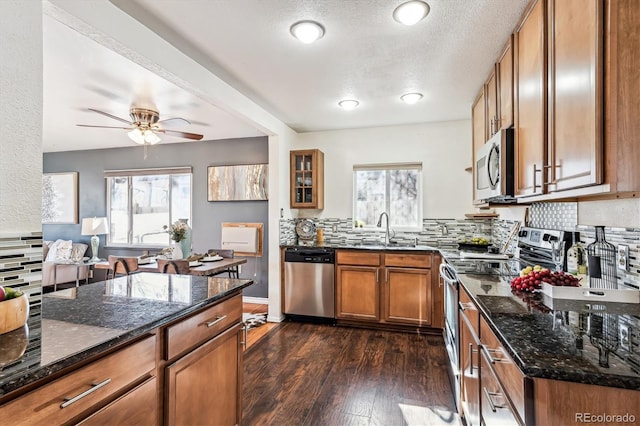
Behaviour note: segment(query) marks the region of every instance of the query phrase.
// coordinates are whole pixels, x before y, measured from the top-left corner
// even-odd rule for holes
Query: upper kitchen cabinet
[[[514,123],[513,114],[513,60],[512,37],[510,37],[496,65],[497,73],[498,113],[498,117],[497,129],[506,129],[512,127]]]
[[[602,183],[603,179],[603,54],[603,0],[548,0],[548,36],[548,152],[545,176],[548,192],[559,191]]]
[[[497,83],[495,67],[493,68],[486,82],[485,87],[486,113],[486,130],[485,141],[491,138],[496,133],[499,128],[498,123],[498,98]]]
[[[514,110],[515,132],[515,156],[514,191],[516,196],[522,196],[542,194],[543,188],[542,180],[547,138],[546,113],[546,89],[545,6],[545,0],[536,0],[529,7],[514,34]]]
[[[290,207],[298,209],[302,208],[319,209],[324,209],[324,153],[316,148],[311,150],[299,150],[290,152]]]
[[[605,10],[605,130],[605,182],[611,185],[611,191],[620,194],[629,193],[634,194],[640,190],[640,173],[636,172],[640,164],[640,103],[638,99],[640,92],[640,24],[640,8],[637,0],[607,0]]]
[[[475,204],[483,203],[481,201],[477,201],[476,190],[477,187],[476,182],[476,154],[486,141],[486,129],[485,122],[486,124],[485,101],[484,90],[481,90],[472,107],[472,163],[473,185],[473,199]]]

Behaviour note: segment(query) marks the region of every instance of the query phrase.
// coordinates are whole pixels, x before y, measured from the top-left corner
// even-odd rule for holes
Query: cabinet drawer
[[[62,424],[68,422],[75,417],[98,404],[142,377],[149,374],[155,368],[156,336],[153,335],[83,367],[39,388],[0,407],[0,418],[9,419],[15,424]],[[20,416],[15,415],[20,412]]]
[[[462,284],[459,288],[459,306],[460,314],[465,316],[469,322],[469,324],[476,336],[480,336],[480,315],[478,310],[475,304],[464,288],[463,289]]]
[[[508,425],[519,426],[521,423],[510,405],[504,390],[500,385],[489,364],[490,360],[486,357],[486,352],[482,351],[480,358],[481,365],[480,370],[481,374],[480,385],[481,416],[485,425]]]
[[[136,425],[153,425],[157,424],[159,411],[158,407],[157,388],[157,379],[154,377],[148,380],[92,415],[78,424],[87,426],[92,425],[106,425],[113,424],[133,426]]]
[[[357,251],[336,251],[336,263],[339,264],[351,265],[366,266],[377,266],[381,265],[381,257],[380,253],[372,253]]]
[[[481,323],[480,338],[484,351],[500,382],[521,418],[525,419],[524,398],[524,375],[515,364],[513,360],[507,355],[506,351],[490,328],[485,319],[481,318]]]
[[[166,332],[166,342],[165,359],[169,360],[215,336],[232,325],[242,321],[242,295],[237,295],[225,301],[212,306],[202,311],[171,326],[167,327]]]
[[[408,254],[386,253],[385,256],[385,266],[407,267],[426,268],[431,268],[431,255],[419,254]]]

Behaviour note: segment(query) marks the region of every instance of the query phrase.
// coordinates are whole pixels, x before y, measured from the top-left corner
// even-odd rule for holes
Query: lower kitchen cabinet
[[[241,392],[242,358],[241,341],[242,329],[240,325],[236,325],[166,367],[166,390],[165,394],[166,424],[171,425],[207,424],[216,425],[234,425],[241,424]]]
[[[459,327],[460,347],[459,360],[460,358],[460,392],[461,414],[464,416],[467,426],[475,426],[480,425],[480,364],[478,328],[479,314],[473,303],[469,301],[468,297],[461,287],[460,292]]]
[[[432,271],[433,257],[431,253],[413,253],[379,251],[337,250],[336,255],[336,316],[339,323],[357,325],[373,325],[403,328],[412,327],[442,327],[442,314],[435,313],[443,310],[441,292],[438,282]]]
[[[85,426],[96,425],[119,424],[133,426],[153,425],[158,423],[158,417],[159,411],[157,395],[157,380],[154,376],[135,388],[118,399],[79,423]]]
[[[500,384],[490,365],[490,361],[485,350],[481,350],[480,362],[481,380],[480,378],[481,392],[480,396],[481,402],[481,406],[482,420],[485,425],[497,426],[508,425],[519,426],[520,422],[518,420],[517,415],[511,407],[508,401],[507,396]]]

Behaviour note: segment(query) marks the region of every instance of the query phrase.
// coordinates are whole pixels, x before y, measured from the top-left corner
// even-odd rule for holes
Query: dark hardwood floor
[[[431,336],[287,322],[269,333],[245,353],[244,364],[243,425],[256,425],[459,425],[447,373],[447,356],[440,336]]]

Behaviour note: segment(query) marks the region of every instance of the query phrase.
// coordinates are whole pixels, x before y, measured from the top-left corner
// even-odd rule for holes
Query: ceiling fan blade
[[[163,129],[154,129],[153,131],[166,134],[170,136],[174,136],[188,139],[197,140],[201,140],[203,137],[203,135],[193,133],[178,131]]]
[[[185,123],[190,125],[192,124],[189,120],[179,117],[173,117],[175,118],[170,118],[161,120],[156,123],[166,123],[170,121],[179,120]]]
[[[116,120],[129,124],[133,124],[131,121],[121,118],[103,111],[91,108],[88,108],[88,110],[101,114]]]
[[[132,130],[132,127],[124,127],[110,126],[94,125],[76,124],[76,126],[83,127],[102,128],[122,129],[128,130]]]

